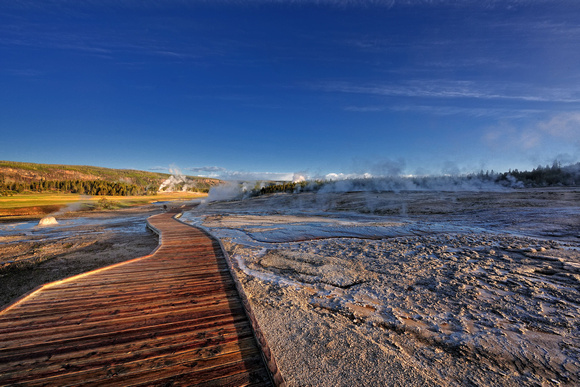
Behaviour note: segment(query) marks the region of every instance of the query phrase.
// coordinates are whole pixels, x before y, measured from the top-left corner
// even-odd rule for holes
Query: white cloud
[[[520,151],[529,150],[537,146],[541,143],[541,133],[534,127],[518,128],[511,124],[506,122],[503,122],[495,126],[486,130],[482,137],[484,142],[491,148],[495,150],[508,151]]]
[[[524,149],[531,149],[536,147],[542,144],[542,136],[535,128],[530,130],[524,130],[519,133],[519,142]]]
[[[217,178],[222,180],[237,181],[263,181],[267,180],[282,181],[291,181],[295,178],[295,173],[283,172],[272,172],[266,171],[262,172],[258,171],[245,171],[229,170],[223,167],[217,166],[203,166],[199,167],[190,167],[183,169],[190,173],[199,176],[213,178]]]
[[[189,175],[232,181],[302,181],[301,177],[305,180],[310,179],[309,175],[304,172],[290,173],[292,172],[273,172],[245,171],[229,170],[226,168],[218,166],[206,166],[181,168],[172,163],[169,167],[157,166],[148,169],[150,170],[169,173],[179,178]]]
[[[482,137],[483,142],[493,149],[517,152],[518,151],[536,151],[550,147],[555,149],[560,148],[562,152],[564,147],[575,146],[580,147],[580,112],[567,112],[557,114],[546,120],[537,122],[531,125],[520,127],[516,127],[513,123],[504,122],[497,125],[486,130]]]
[[[201,167],[192,167],[186,168],[186,170],[192,173],[197,174],[209,175],[218,174],[222,172],[226,171],[226,169],[221,167],[215,166],[203,166]]]
[[[220,176],[220,178],[225,180],[242,181],[261,181],[265,180],[284,181],[291,181],[293,177],[294,173],[274,172],[265,172],[243,171],[224,171]]]
[[[538,124],[538,128],[543,132],[552,136],[575,142],[580,142],[580,112],[570,112],[568,113],[563,113],[553,117],[549,120]]]

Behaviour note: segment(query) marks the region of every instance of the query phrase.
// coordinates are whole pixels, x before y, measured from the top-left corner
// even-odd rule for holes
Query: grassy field
[[[95,196],[89,197],[85,195],[56,193],[26,193],[5,197],[0,197],[0,218],[7,219],[26,217],[27,218],[40,218],[51,213],[65,208],[70,205],[74,205],[75,210],[82,209],[86,210],[95,209],[122,208],[143,205],[158,201],[192,200],[198,198],[205,198],[207,194],[187,192],[172,192],[148,196]]]

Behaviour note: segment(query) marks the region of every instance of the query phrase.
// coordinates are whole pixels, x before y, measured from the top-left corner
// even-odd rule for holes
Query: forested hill
[[[114,169],[90,166],[78,166],[28,163],[7,161],[0,161],[0,193],[6,194],[30,191],[39,192],[51,191],[80,193],[94,195],[132,195],[153,194],[157,192],[162,184],[169,179],[180,182],[182,184],[173,184],[169,189],[207,192],[213,186],[219,184],[220,180],[201,177],[187,176],[172,177],[170,174],[126,169]]]

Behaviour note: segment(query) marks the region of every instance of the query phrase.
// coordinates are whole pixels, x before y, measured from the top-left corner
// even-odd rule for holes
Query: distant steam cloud
[[[308,180],[308,175],[302,172],[296,172],[298,173],[294,173],[292,178],[292,182],[297,183],[303,182],[307,180]]]
[[[355,174],[333,173],[328,173],[330,174],[326,174],[322,180],[329,181],[337,181],[344,180],[361,179],[372,178],[373,176],[369,173],[359,174]]]
[[[186,191],[185,185],[187,180],[187,177],[181,173],[181,171],[175,166],[170,166],[169,171],[172,175],[161,184],[158,191],[174,192],[172,191],[182,191],[180,190]],[[179,185],[179,189],[177,188]]]
[[[251,190],[251,186],[247,183],[226,182],[210,189],[208,197],[206,201],[209,202],[222,201],[237,200],[242,199],[248,195]]]
[[[517,181],[512,175],[507,175],[506,179],[500,182],[495,181],[493,176],[489,177],[472,175],[434,176],[415,177],[409,176],[371,177],[369,173],[362,176],[332,173],[326,175],[324,183],[309,181],[304,185],[299,183],[294,189],[293,193],[306,192],[317,192],[321,194],[356,192],[393,192],[397,193],[407,191],[434,191],[457,192],[463,191],[486,192],[506,191],[510,188],[524,188],[523,182]],[[211,188],[206,202],[241,200],[247,199],[260,193],[263,184],[244,182],[225,182],[224,184]],[[284,190],[279,192],[289,192]]]
[[[490,192],[506,190],[507,186],[516,188],[524,186],[515,180],[511,181],[506,185],[499,184],[491,180],[487,180],[475,177],[461,176],[457,175],[455,176],[437,176],[415,177],[396,177],[396,176],[376,178],[361,178],[339,180],[333,181],[323,186],[320,190],[321,193],[330,192],[378,192],[389,191],[393,192],[410,191],[441,191],[454,192],[463,191]]]
[[[497,192],[517,188],[540,186],[547,186],[544,184],[574,186],[580,181],[580,163],[562,167],[556,159],[552,166],[538,167],[543,175],[542,180],[537,180],[538,173],[534,172],[520,172],[516,171],[507,173],[483,172],[467,174],[458,174],[459,167],[451,162],[444,163],[444,175],[405,176],[397,175],[374,177],[370,173],[356,174],[331,173],[314,180],[307,180],[304,173],[295,173],[293,177],[296,184],[270,184],[262,182],[227,182],[210,190],[207,202],[235,200],[243,200],[261,194],[276,194],[310,192],[318,193],[316,201],[331,206],[333,198],[323,194],[331,194],[351,192],[365,192],[366,207],[373,212],[374,193],[381,192],[431,191],[452,192],[470,191],[475,192]],[[395,162],[385,162],[377,163],[376,167],[383,173],[390,173],[401,171],[404,162],[400,160]],[[402,202],[401,213],[406,213],[406,204]],[[549,182],[555,178],[559,179],[559,183]]]
[[[169,178],[162,182],[158,190],[160,192],[184,192],[197,189],[196,182],[185,175],[182,172],[177,166],[171,165],[169,168],[169,173],[173,174]]]
[[[406,166],[406,163],[404,159],[399,159],[395,160],[385,159],[373,163],[370,167],[370,173],[375,176],[381,177],[392,176],[398,176],[402,175]]]
[[[460,173],[459,167],[456,164],[449,161],[446,161],[443,166],[442,171],[444,175],[459,175]]]

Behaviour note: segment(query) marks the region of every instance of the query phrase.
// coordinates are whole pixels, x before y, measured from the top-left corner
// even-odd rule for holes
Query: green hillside
[[[157,192],[161,184],[169,178],[171,174],[125,169],[114,169],[91,166],[83,166],[29,163],[8,161],[0,161],[0,193],[7,194],[15,192],[43,192],[48,191],[110,195],[130,195],[151,194]],[[173,188],[177,190],[182,190],[206,192],[213,186],[219,184],[220,180],[191,176],[186,176],[182,184]]]

